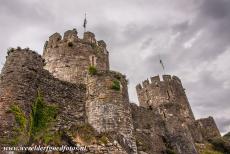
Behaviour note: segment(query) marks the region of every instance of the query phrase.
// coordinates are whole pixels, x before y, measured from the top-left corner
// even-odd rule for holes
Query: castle
[[[184,90],[181,80],[177,76],[163,75],[163,80],[158,76],[153,77],[136,86],[137,93],[140,106],[129,102],[128,91],[127,86],[128,82],[125,76],[119,72],[111,71],[109,67],[109,54],[104,41],[97,41],[94,34],[90,32],[85,32],[83,38],[78,38],[76,29],[65,31],[63,38],[59,33],[55,33],[49,37],[49,40],[45,42],[43,56],[41,56],[32,50],[19,48],[9,50],[5,65],[2,70],[0,78],[0,147],[13,145],[10,141],[15,141],[14,145],[31,145],[29,133],[30,121],[32,111],[31,107],[37,96],[38,88],[42,95],[44,100],[47,104],[56,105],[60,108],[55,121],[51,128],[51,132],[60,131],[64,134],[61,139],[65,144],[76,145],[78,142],[74,135],[71,135],[71,129],[80,125],[89,124],[97,134],[106,134],[108,140],[106,144],[91,143],[86,146],[90,147],[86,153],[125,154],[164,154],[170,151],[180,154],[199,154],[194,144],[199,143],[204,143],[212,138],[221,136],[219,131],[212,117],[196,120],[195,119]],[[20,126],[13,112],[9,112],[10,106],[16,102],[25,117],[25,121],[23,129],[14,129]],[[41,145],[44,140],[40,140]]]

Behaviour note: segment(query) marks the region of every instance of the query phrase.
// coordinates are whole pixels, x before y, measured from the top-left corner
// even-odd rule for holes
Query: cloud
[[[192,0],[188,1],[180,0],[156,0],[152,1],[144,0],[129,0],[125,1],[121,0],[113,1],[100,0],[96,1],[88,0],[80,1],[70,0],[64,1],[48,0],[22,0],[14,1],[0,0],[0,30],[1,34],[0,41],[0,69],[4,62],[6,54],[7,48],[17,46],[28,47],[42,53],[43,44],[53,32],[59,32],[63,34],[65,30],[71,29],[76,27],[81,37],[84,30],[82,26],[85,11],[87,12],[88,24],[87,26],[89,30],[95,33],[98,40],[102,39],[106,41],[110,54],[110,58],[111,68],[128,75],[129,81],[129,88],[130,100],[137,103],[137,98],[135,90],[136,84],[147,78],[158,74],[162,74],[162,69],[159,63],[159,55],[164,62],[166,69],[166,73],[176,75],[181,78],[185,88],[194,113],[197,118],[206,117],[210,115],[214,117],[217,122],[218,126],[223,133],[229,130],[229,121],[230,109],[228,96],[230,88],[230,60],[229,62],[230,54],[230,0]]]

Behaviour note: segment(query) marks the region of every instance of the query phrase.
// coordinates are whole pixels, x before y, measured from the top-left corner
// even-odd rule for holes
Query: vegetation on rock
[[[221,152],[226,153],[230,153],[230,141],[229,141],[222,137],[216,137],[218,138],[214,138],[210,140],[210,142],[213,146],[214,149]]]
[[[43,99],[39,93],[35,101],[32,106],[32,110],[30,120],[30,133],[32,140],[43,140],[44,143],[47,143],[52,140],[55,140],[60,137],[60,135],[56,133],[51,133],[50,129],[52,128],[52,123],[54,123],[57,115],[58,109],[57,111],[57,106],[49,105],[45,104]]]
[[[90,75],[96,75],[97,74],[97,70],[95,66],[90,66],[88,69]]]
[[[114,90],[119,91],[120,91],[120,82],[118,80],[114,80],[111,88]]]
[[[26,118],[25,114],[24,113],[19,106],[14,104],[14,105],[11,106],[9,111],[14,114],[14,115],[16,122],[20,128],[21,131],[25,130],[27,121]]]

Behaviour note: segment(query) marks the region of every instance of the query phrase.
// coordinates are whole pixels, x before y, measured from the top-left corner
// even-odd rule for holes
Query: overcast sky
[[[221,132],[230,131],[230,0],[122,0],[50,0],[0,0],[0,68],[4,64],[7,48],[20,46],[23,47],[29,47],[41,54],[44,43],[50,35],[57,31],[63,34],[65,30],[76,28],[81,36],[83,31],[82,25],[85,11],[87,12],[88,20],[87,29],[95,33],[97,40],[103,39],[107,43],[110,54],[110,64],[112,69],[126,74],[129,80],[129,87],[130,101],[138,103],[135,88],[136,84],[146,79],[151,76],[162,74],[162,70],[159,61],[159,54],[165,65],[167,74],[176,75],[181,78],[196,118],[208,117],[210,115],[214,117]]]

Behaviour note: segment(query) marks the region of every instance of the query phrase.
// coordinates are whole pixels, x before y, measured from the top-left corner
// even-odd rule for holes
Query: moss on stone
[[[10,106],[10,110],[9,111],[14,114],[14,115],[16,122],[20,128],[21,129],[17,129],[20,131],[24,131],[26,127],[26,123],[27,123],[26,117],[24,113],[21,108],[17,105],[14,104]]]
[[[99,143],[100,142],[106,145],[107,143],[108,145],[108,139],[107,135],[103,134],[99,137],[98,141],[99,139]]]
[[[214,146],[212,144],[208,143],[204,144],[200,144],[202,145],[196,144],[196,148],[200,154],[225,154],[220,151],[216,150],[215,150]]]
[[[91,65],[88,69],[90,75],[96,75],[97,74],[97,70],[96,67],[92,66]]]
[[[112,89],[118,91],[120,91],[120,82],[118,80],[114,80],[112,84],[111,90]]]
[[[83,141],[87,143],[91,143],[94,139],[95,141],[95,131],[93,127],[91,125],[87,124],[81,124],[83,125],[78,125],[71,128],[71,132],[75,137],[76,135],[80,136],[80,137]]]
[[[30,130],[31,138],[36,140],[37,139],[38,139],[43,135],[48,137],[49,135],[48,131],[49,127],[51,127],[52,122],[54,122],[56,118],[57,114],[58,111],[57,106],[49,105],[45,104],[43,98],[42,98],[39,93],[38,96],[32,106],[32,110],[30,120]]]
[[[168,148],[166,150],[166,154],[175,154],[177,153],[173,150]]]

